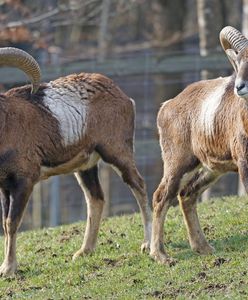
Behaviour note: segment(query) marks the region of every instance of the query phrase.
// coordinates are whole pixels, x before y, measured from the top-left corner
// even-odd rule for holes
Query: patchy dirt
[[[227,259],[219,257],[220,258],[216,258],[213,264],[214,267],[218,267],[225,263],[230,261],[230,259]]]
[[[166,265],[170,267],[171,267],[175,266],[178,262],[178,260],[170,257],[169,256],[166,260]]]
[[[155,290],[155,291],[148,293],[147,292],[147,296],[153,296],[151,297],[161,298],[163,294],[163,292],[161,291]]]
[[[209,225],[205,225],[203,228],[203,232],[206,234],[211,234],[215,232],[215,226],[211,225],[207,224]]]
[[[93,265],[92,268],[94,271],[97,271],[101,268],[97,265]]]
[[[113,259],[107,258],[103,258],[103,260],[105,263],[106,264],[111,266],[115,266],[116,265],[118,261]]]
[[[214,283],[209,284],[201,290],[198,290],[198,292],[191,292],[188,288],[188,282],[187,286],[182,286],[178,288],[174,288],[171,286],[166,286],[168,287],[162,290],[155,290],[146,294],[148,296],[160,299],[177,299],[178,296],[183,296],[184,298],[182,299],[193,299],[198,297],[200,292],[204,291],[204,293],[207,293],[212,294],[218,291],[225,291],[228,287],[228,285],[222,283],[218,283],[214,284]],[[202,274],[199,276],[201,276],[205,277],[206,276]]]
[[[120,248],[120,244],[116,242],[111,239],[108,238],[107,240],[101,242],[100,245],[110,245],[110,249],[118,249]]]
[[[208,285],[203,289],[206,290],[209,292],[215,292],[217,290],[223,290],[227,289],[228,285],[220,283],[215,283],[217,284],[212,283]]]
[[[185,293],[185,287],[180,287],[178,288],[174,288],[176,289],[170,288],[166,289],[161,291],[162,290],[156,290],[152,292],[147,293],[147,296],[149,296],[160,299],[176,299],[180,294],[185,296],[189,296],[189,293]],[[187,298],[184,299],[188,299],[188,297]]]
[[[200,271],[197,275],[199,279],[206,279],[207,278],[207,274],[203,271],[201,273]]]
[[[143,281],[140,279],[133,279],[133,283],[134,285],[141,284]]]
[[[66,231],[62,231],[60,237],[59,235],[58,241],[59,243],[63,243],[68,241],[75,236],[82,234],[83,231],[79,230],[78,227],[74,226],[76,227],[72,227],[70,230]]]
[[[203,272],[199,272],[196,276],[197,277],[193,277],[191,280],[192,283],[196,282],[203,281],[206,279],[207,279],[207,275],[206,272],[202,271]]]
[[[51,247],[41,247],[43,248],[38,248],[35,252],[36,254],[41,253],[43,253],[51,250]]]

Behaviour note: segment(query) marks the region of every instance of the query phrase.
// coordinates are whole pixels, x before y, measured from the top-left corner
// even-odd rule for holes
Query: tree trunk
[[[207,56],[213,52],[216,51],[219,46],[219,33],[222,28],[222,10],[221,1],[209,0],[197,0],[198,24],[199,28],[199,32],[200,52],[201,56]],[[216,77],[216,73],[207,70],[203,70],[201,76],[202,74],[202,79],[208,79]]]
[[[102,5],[101,19],[100,22],[98,38],[98,60],[99,62],[103,62],[106,57],[108,48],[108,22],[110,10],[110,0],[103,0]]]

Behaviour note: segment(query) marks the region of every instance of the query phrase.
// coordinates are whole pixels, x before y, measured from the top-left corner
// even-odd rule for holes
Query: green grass
[[[142,239],[142,228],[139,214],[120,217],[110,218],[103,221],[99,235],[98,246],[94,254],[80,259],[75,262],[71,260],[72,254],[80,247],[82,239],[82,231],[85,227],[85,223],[79,223],[61,227],[27,232],[19,234],[17,252],[19,264],[19,270],[16,276],[12,278],[0,278],[0,298],[7,299],[133,299],[248,299],[248,200],[244,198],[231,197],[218,199],[199,205],[200,220],[207,237],[216,249],[215,255],[199,256],[190,250],[181,213],[178,208],[170,209],[165,227],[166,245],[169,254],[177,260],[177,264],[171,267],[157,264],[145,254],[140,254],[139,250]],[[0,238],[0,246],[3,250],[3,238]]]

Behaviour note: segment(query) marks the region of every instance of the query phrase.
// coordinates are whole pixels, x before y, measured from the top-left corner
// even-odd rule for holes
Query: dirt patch
[[[215,229],[216,228],[212,225],[207,225],[203,227],[203,231],[205,234],[214,233]]]
[[[41,253],[43,253],[51,250],[51,247],[41,247],[43,248],[38,248],[35,252],[36,254]]]
[[[203,271],[201,273],[200,271],[197,275],[199,279],[206,279],[207,278],[207,274]]]
[[[67,242],[68,241],[75,236],[79,235],[81,234],[81,230],[80,230],[76,227],[72,227],[70,230],[66,231],[62,231],[60,237],[58,238],[58,242],[61,243]]]
[[[158,298],[162,298],[163,294],[163,292],[161,291],[155,290],[155,291],[148,293],[147,292],[147,296],[150,296]]]
[[[219,283],[213,284],[215,283],[212,283],[210,284],[203,289],[206,290],[209,292],[214,292],[218,290],[225,290],[227,289],[227,285],[225,284]]]
[[[179,287],[181,288],[172,289],[174,288],[169,288],[165,290],[159,291],[160,290],[156,290],[145,295],[149,296],[160,299],[176,299],[176,297],[180,295],[180,294],[186,296],[185,291],[185,287]],[[188,293],[187,294],[188,296]]]
[[[142,284],[143,281],[139,279],[133,279],[133,284],[135,284],[133,285]]]
[[[207,277],[207,276],[206,272],[202,271],[203,272],[199,272],[196,276],[197,277],[193,277],[191,280],[192,284],[194,282],[197,282],[205,280]]]
[[[213,264],[214,267],[220,267],[221,265],[230,261],[230,259],[226,259],[221,257],[217,258],[216,258]]]
[[[115,266],[118,262],[118,261],[113,259],[107,258],[103,258],[103,262],[104,261],[106,265],[113,266]]]

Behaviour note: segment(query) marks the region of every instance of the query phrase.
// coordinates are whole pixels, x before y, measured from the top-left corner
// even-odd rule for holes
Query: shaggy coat
[[[104,198],[98,176],[98,162],[101,158],[115,168],[132,191],[141,209],[145,236],[142,246],[143,251],[149,247],[151,231],[151,220],[145,185],[136,168],[133,154],[135,111],[134,101],[128,97],[108,78],[99,74],[82,74],[63,77],[45,84],[38,85],[37,90],[33,94],[29,85],[12,89],[0,95],[0,178],[1,198],[5,239],[5,256],[4,261],[0,268],[0,275],[8,276],[14,273],[17,267],[15,246],[16,242],[16,234],[26,205],[35,183],[54,175],[74,173],[85,195],[87,206],[87,225],[82,247],[74,254],[74,258],[92,252],[95,246],[103,208]]]
[[[174,198],[178,197],[187,229],[191,248],[199,253],[210,253],[214,250],[208,243],[201,229],[197,213],[197,200],[203,191],[212,184],[222,175],[227,172],[238,172],[247,192],[248,192],[248,41],[242,34],[235,29],[228,26],[222,30],[221,35],[222,45],[236,71],[233,76],[202,81],[191,84],[173,99],[164,102],[158,114],[157,122],[164,165],[164,172],[163,177],[153,197],[153,220],[151,250],[150,254],[157,261],[163,263],[172,263],[164,248],[164,221],[168,210]],[[230,48],[232,44],[236,52]]]

